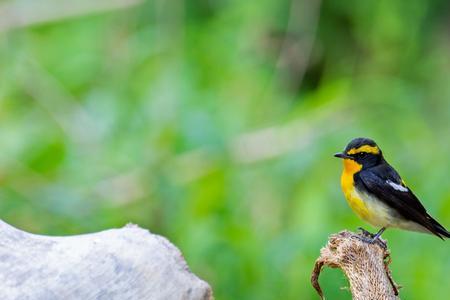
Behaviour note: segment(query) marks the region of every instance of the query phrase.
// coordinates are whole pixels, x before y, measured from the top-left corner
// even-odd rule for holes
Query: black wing
[[[396,212],[407,220],[415,222],[421,225],[429,231],[442,239],[442,236],[450,237],[450,233],[427,213],[424,207],[410,189],[405,186],[397,172],[389,165],[386,163],[376,167],[361,171],[355,175],[355,184],[366,190],[388,205],[390,207],[396,210]]]

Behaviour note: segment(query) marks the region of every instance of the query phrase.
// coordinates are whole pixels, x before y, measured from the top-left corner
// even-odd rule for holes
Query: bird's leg
[[[364,236],[360,236],[359,239],[364,242],[371,244],[377,243],[380,246],[384,249],[387,249],[387,247],[386,243],[381,240],[380,237],[382,234],[386,229],[387,228],[383,227],[375,234],[373,234],[361,228],[359,228],[362,232]]]
[[[374,240],[379,239],[379,238],[383,233],[386,229],[386,227],[382,227],[373,237]]]

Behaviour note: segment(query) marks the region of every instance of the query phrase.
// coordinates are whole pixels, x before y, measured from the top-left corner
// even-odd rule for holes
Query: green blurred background
[[[60,1],[0,1],[0,217],[14,226],[40,234],[64,235],[94,232],[132,222],[167,237],[180,248],[193,271],[212,285],[217,299],[318,299],[309,282],[312,266],[329,234],[362,226],[375,231],[357,218],[345,202],[339,186],[341,162],[331,156],[342,149],[350,139],[359,136],[373,137],[429,210],[443,225],[450,227],[449,155],[450,151],[450,7],[448,1],[316,1],[158,0]],[[392,271],[404,299],[441,299],[450,293],[449,277],[450,261],[448,242],[422,234],[389,230],[385,234],[392,252]],[[326,269],[320,279],[328,299],[351,299],[342,272]]]

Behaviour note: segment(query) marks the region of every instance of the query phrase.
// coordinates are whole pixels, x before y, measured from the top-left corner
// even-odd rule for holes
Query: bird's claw
[[[386,242],[382,241],[379,237],[374,237],[375,235],[368,233],[372,236],[368,237],[367,237],[366,233],[363,231],[364,236],[358,235],[354,237],[358,238],[361,241],[370,244],[375,244],[379,245],[382,249],[387,250],[387,246]]]
[[[368,231],[361,227],[356,228],[360,231],[361,231],[362,235],[368,237],[372,238],[372,240],[375,236],[376,235]]]

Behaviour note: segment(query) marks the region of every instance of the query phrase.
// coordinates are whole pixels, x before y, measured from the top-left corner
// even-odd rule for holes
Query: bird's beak
[[[353,159],[353,157],[346,154],[342,152],[340,152],[335,154],[334,153],[334,157],[340,158],[343,159]]]

